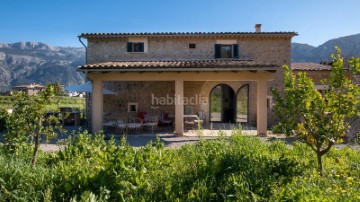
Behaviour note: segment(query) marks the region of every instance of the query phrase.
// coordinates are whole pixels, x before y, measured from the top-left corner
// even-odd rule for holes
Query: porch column
[[[184,91],[184,81],[182,80],[175,80],[175,121],[175,134],[178,135],[183,135],[184,129],[183,123],[184,117],[183,119],[184,111],[184,105],[183,101]]]
[[[267,80],[258,80],[257,83],[257,134],[261,136],[266,136],[267,134]]]
[[[92,83],[92,132],[93,134],[103,129],[102,127],[103,125],[103,84],[101,80],[93,80]]]

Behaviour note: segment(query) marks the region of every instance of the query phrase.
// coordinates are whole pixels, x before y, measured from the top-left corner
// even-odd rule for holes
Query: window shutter
[[[132,42],[128,42],[127,45],[127,52],[133,52],[132,47],[133,42],[132,44]]]
[[[215,44],[215,58],[220,58],[221,57],[220,53],[221,49],[221,45],[219,44]]]
[[[139,52],[144,52],[144,43],[139,43],[139,50],[140,48]]]
[[[239,45],[237,44],[233,44],[233,58],[239,58]]]

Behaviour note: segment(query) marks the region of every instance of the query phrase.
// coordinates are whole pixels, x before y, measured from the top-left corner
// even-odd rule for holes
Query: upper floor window
[[[238,44],[215,44],[215,58],[239,58],[239,48]]]
[[[128,42],[127,45],[127,52],[144,52],[144,42]]]
[[[196,48],[196,44],[194,43],[190,43],[189,46],[190,49],[195,49]]]

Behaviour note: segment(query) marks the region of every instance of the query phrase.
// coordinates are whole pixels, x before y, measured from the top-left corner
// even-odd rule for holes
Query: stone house
[[[93,91],[91,99],[91,123],[93,132],[102,130],[104,124],[110,120],[139,116],[139,113],[148,114],[156,114],[161,119],[174,120],[175,133],[184,134],[184,117],[198,115],[206,123],[214,122],[233,123],[239,122],[256,126],[259,134],[266,134],[267,128],[274,123],[275,118],[271,108],[272,98],[270,89],[274,87],[283,89],[283,79],[281,66],[284,64],[291,65],[291,39],[298,34],[294,32],[261,32],[261,25],[257,24],[255,32],[215,32],[205,33],[201,32],[183,33],[82,33],[78,39],[87,39],[86,54],[86,64],[80,67],[79,71],[84,72],[89,80],[93,82]],[[103,95],[103,89],[111,90],[115,93],[111,95]]]
[[[13,87],[12,90],[13,91],[21,91],[27,93],[29,95],[36,95],[38,94],[42,91],[46,89],[46,87],[42,85],[33,83],[31,84],[25,85],[21,85]]]

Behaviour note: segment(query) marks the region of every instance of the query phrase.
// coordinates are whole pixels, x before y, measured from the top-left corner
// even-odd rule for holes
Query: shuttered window
[[[215,44],[215,58],[239,58],[239,45],[237,44],[228,45],[226,44]]]
[[[127,52],[144,52],[144,43],[142,42],[128,42],[127,45]]]

